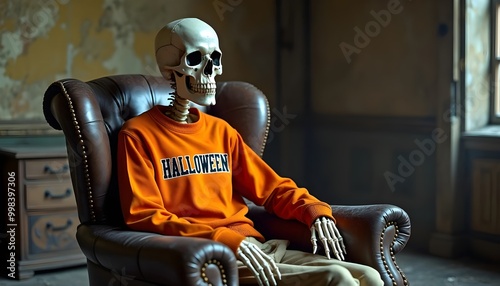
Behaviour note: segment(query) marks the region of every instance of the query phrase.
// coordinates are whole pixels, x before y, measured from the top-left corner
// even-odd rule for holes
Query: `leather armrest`
[[[222,285],[225,278],[227,285],[238,285],[238,276],[235,255],[228,247],[220,243],[205,239],[174,236],[168,236],[151,233],[134,231],[103,225],[89,225],[83,224],[78,227],[77,238],[79,244],[86,257],[93,262],[118,274],[134,279],[146,281],[158,285],[199,285],[208,283],[204,280],[203,272],[212,285]]]
[[[409,239],[411,231],[411,226],[409,217],[406,212],[397,206],[381,204],[382,205],[340,206],[332,206],[332,210],[333,214],[336,219],[339,230],[341,232],[345,242],[348,254],[348,258],[353,261],[370,265],[372,264],[373,259],[369,253],[372,252],[379,253],[382,245],[385,248],[391,246],[394,255],[404,248]]]
[[[386,285],[407,285],[406,277],[396,263],[395,254],[402,250],[408,241],[411,233],[411,226],[409,217],[405,211],[396,206],[384,204],[377,205],[341,206],[331,205],[333,215],[336,220],[338,228],[344,240],[347,251],[347,261],[368,265],[379,271]],[[269,213],[263,208],[250,203],[248,217],[253,220],[257,229],[268,239],[286,239],[290,241],[290,248],[311,252],[312,246],[310,241],[311,235],[309,227],[295,220],[283,220]],[[317,244],[321,249],[321,243]]]

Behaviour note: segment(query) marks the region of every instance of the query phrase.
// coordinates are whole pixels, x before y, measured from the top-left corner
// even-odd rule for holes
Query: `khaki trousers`
[[[245,239],[256,245],[273,259],[280,270],[282,279],[277,281],[279,285],[304,285],[308,286],[317,285],[342,285],[381,286],[384,284],[376,270],[368,266],[341,261],[334,259],[328,259],[324,256],[295,250],[287,250],[288,241],[284,240],[270,240],[262,243],[251,237]],[[258,285],[256,280],[251,271],[240,261],[238,261],[238,267],[240,284],[245,285]]]

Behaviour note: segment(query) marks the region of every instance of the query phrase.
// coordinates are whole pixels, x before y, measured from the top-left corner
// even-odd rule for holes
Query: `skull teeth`
[[[202,84],[193,84],[190,86],[190,90],[196,93],[213,94],[215,94],[216,90],[216,83],[204,83]]]

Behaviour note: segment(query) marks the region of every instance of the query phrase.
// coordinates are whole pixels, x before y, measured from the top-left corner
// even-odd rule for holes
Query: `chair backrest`
[[[160,77],[141,75],[115,75],[100,78],[86,82],[74,79],[68,79],[57,81],[50,85],[44,95],[43,108],[45,119],[53,128],[63,130],[66,140],[66,144],[72,180],[78,207],[79,218],[82,223],[108,224],[120,226],[124,223],[120,207],[115,163],[117,135],[125,121],[142,113],[157,105],[169,105],[172,89],[169,82]],[[251,84],[243,82],[221,82],[217,84],[216,106],[199,109],[225,120],[239,131],[245,141],[257,154],[262,155],[268,134],[270,115],[268,101],[264,94]]]

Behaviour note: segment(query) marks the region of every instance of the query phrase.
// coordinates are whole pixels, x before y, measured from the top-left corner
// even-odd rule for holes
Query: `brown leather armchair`
[[[118,75],[104,77],[87,82],[71,79],[60,80],[50,85],[44,96],[43,109],[46,120],[54,129],[62,129],[65,136],[73,186],[77,202],[80,222],[76,236],[81,249],[87,258],[90,285],[207,285],[207,281],[214,285],[238,285],[236,258],[230,249],[224,245],[210,240],[169,236],[128,230],[124,224],[120,208],[115,166],[117,133],[125,121],[159,104],[167,105],[171,87],[163,78],[141,75]],[[347,260],[372,266],[380,272],[386,285],[410,285],[396,262],[395,255],[405,247],[410,235],[410,221],[408,215],[398,207],[390,205],[365,205],[361,206],[332,206],[340,230],[344,238],[348,252]],[[219,82],[217,92],[217,105],[204,111],[226,120],[241,133],[244,139],[253,150],[262,155],[268,131],[270,115],[267,99],[262,92],[250,84],[242,82]],[[249,216],[266,238],[285,238],[291,241],[291,247],[311,251],[310,230],[304,225],[295,221],[286,221],[269,214],[263,208],[250,204]]]

